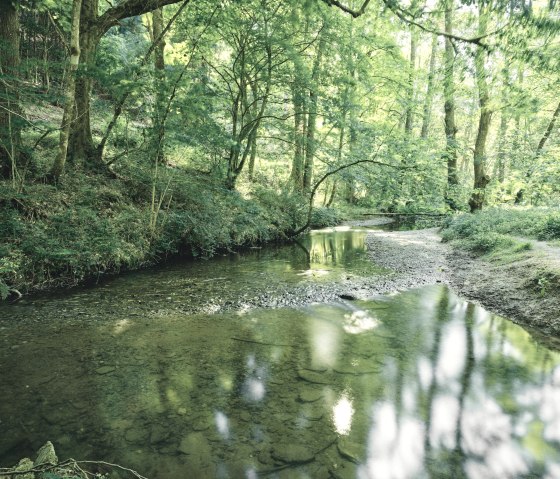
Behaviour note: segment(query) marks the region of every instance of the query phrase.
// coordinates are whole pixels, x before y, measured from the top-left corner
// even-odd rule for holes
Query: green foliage
[[[458,241],[460,245],[466,249],[479,253],[486,253],[496,250],[504,250],[509,248],[514,253],[530,249],[531,244],[519,238],[530,238],[542,240],[560,239],[560,213],[553,209],[541,209],[493,208],[474,214],[463,214],[450,217],[444,224],[442,235],[444,241]]]
[[[4,298],[8,296],[12,287],[25,291],[34,288],[74,285],[104,273],[139,267],[157,261],[166,255],[179,253],[197,256],[210,256],[219,251],[278,239],[304,222],[301,198],[257,186],[249,199],[225,189],[221,182],[194,175],[185,175],[185,171],[163,170],[155,180],[149,169],[123,167],[120,174],[128,174],[125,181],[116,181],[93,175],[75,175],[72,182],[62,183],[58,189],[44,185],[37,185],[20,194],[3,188],[0,213],[0,295]],[[150,225],[152,187],[154,183],[157,197],[163,195],[164,200],[153,229]]]
[[[331,208],[322,207],[318,208],[315,208],[312,213],[310,226],[313,228],[317,228],[334,226],[338,224],[342,221],[342,217],[338,211]]]

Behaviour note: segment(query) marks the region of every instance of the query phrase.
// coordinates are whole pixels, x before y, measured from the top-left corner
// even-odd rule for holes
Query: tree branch
[[[314,198],[319,186],[328,178],[333,175],[334,175],[343,170],[360,164],[369,163],[400,170],[415,169],[415,166],[408,167],[399,165],[395,165],[375,160],[379,155],[381,148],[387,143],[381,142],[371,158],[358,160],[338,167],[325,173],[314,185],[310,193],[308,209],[308,214],[306,224],[291,234],[290,237],[294,237],[300,234],[308,228],[311,225]],[[389,131],[392,132],[394,127]]]
[[[362,6],[359,10],[355,10],[348,7],[340,2],[336,0],[321,0],[329,6],[334,6],[349,14],[354,18],[356,18],[364,14],[366,8],[370,2],[370,0],[365,0]]]
[[[97,29],[98,34],[101,36],[105,33],[112,27],[117,25],[123,19],[144,14],[162,7],[168,5],[179,3],[182,0],[128,0],[106,10],[102,15],[98,17],[94,24]],[[191,0],[186,0],[185,3],[189,3]]]

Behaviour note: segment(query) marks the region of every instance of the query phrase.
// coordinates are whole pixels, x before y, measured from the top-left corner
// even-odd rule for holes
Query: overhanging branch
[[[330,6],[335,6],[340,9],[346,13],[350,14],[352,17],[356,18],[364,14],[366,8],[370,2],[370,0],[365,0],[360,9],[356,10],[349,7],[336,0],[321,0],[325,3]]]
[[[97,31],[100,36],[107,32],[112,27],[117,25],[123,19],[144,14],[155,10],[164,6],[178,3],[182,0],[127,0],[105,11],[102,15],[97,18],[94,25]],[[186,4],[191,0],[186,0]]]

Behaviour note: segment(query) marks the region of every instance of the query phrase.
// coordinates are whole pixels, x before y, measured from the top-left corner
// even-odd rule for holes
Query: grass
[[[442,230],[443,241],[450,241],[462,248],[478,254],[492,254],[494,258],[503,260],[505,254],[519,254],[531,249],[531,242],[523,238],[550,241],[560,239],[560,210],[551,208],[531,209],[505,208],[491,208],[475,214],[463,214],[451,217],[445,223]]]

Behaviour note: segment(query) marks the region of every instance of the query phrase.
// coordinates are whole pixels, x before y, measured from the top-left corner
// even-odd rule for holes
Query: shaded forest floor
[[[422,284],[439,282],[448,284],[460,295],[481,304],[491,311],[504,316],[522,325],[536,330],[535,334],[560,336],[560,318],[558,312],[560,301],[560,290],[558,280],[560,276],[560,249],[545,242],[523,239],[531,244],[531,249],[509,255],[493,254],[478,256],[443,242],[436,228],[424,230],[397,232],[371,231],[368,237],[368,247],[373,261]]]

